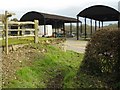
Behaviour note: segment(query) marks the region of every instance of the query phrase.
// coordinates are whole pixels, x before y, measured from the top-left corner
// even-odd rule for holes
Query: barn
[[[48,34],[48,31],[51,31],[52,32],[49,32],[50,33],[55,34],[54,36],[56,37],[57,34],[58,37],[58,33],[60,37],[60,34],[64,36],[66,35],[65,24],[66,23],[70,23],[71,26],[72,27],[72,23],[77,23],[77,22],[81,23],[79,20],[78,22],[76,18],[66,17],[64,16],[51,14],[38,12],[34,11],[29,11],[31,12],[28,12],[21,17],[20,21],[30,21],[39,20],[39,27],[41,28],[42,36],[44,36],[48,35]],[[70,30],[72,34],[72,29],[71,27],[70,29]],[[51,26],[52,27],[52,31],[51,30]]]
[[[118,26],[120,29],[120,12],[117,10],[111,7],[103,5],[93,5],[95,6],[91,6],[86,8],[77,14],[77,18],[79,21],[79,17],[83,17],[84,19],[85,24],[84,31],[85,32],[84,35],[86,39],[87,37],[86,27],[87,19],[90,19],[91,27],[91,36],[93,32],[94,31],[98,30],[97,29],[97,26],[100,28],[104,28],[103,27],[104,22],[113,21],[118,21]],[[80,30],[80,32],[78,32],[77,37],[78,40],[79,38],[79,37],[83,30]],[[95,22],[95,26],[94,24],[95,27],[93,31],[93,27],[92,29],[93,22],[92,24],[93,19]],[[99,25],[97,25],[97,21],[98,23],[99,21]],[[77,31],[79,31],[78,29]]]

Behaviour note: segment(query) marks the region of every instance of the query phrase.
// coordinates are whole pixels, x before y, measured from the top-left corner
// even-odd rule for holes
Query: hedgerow
[[[91,38],[91,39],[86,47],[86,49],[84,59],[80,68],[83,71],[89,74],[99,76],[105,76],[109,78],[109,79],[112,78],[112,80],[116,82],[120,82],[119,75],[120,77],[120,30],[116,29],[112,30],[113,29],[101,29],[103,30],[98,30]]]

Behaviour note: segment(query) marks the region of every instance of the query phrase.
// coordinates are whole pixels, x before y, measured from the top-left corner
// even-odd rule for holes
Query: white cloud
[[[120,0],[113,0],[115,1],[111,0],[99,0],[101,1],[95,0],[0,0],[1,4],[0,2],[0,9],[16,9],[20,8],[18,9],[27,8],[41,8],[46,9],[44,8],[49,9],[55,10],[57,9],[69,7],[74,6],[81,6],[79,5],[85,6],[90,4],[91,3],[108,3],[117,2]]]
[[[0,3],[1,1],[0,5],[1,9],[10,9],[25,8],[43,8],[44,9],[45,8],[50,9],[54,9],[63,8],[71,5],[72,4],[71,1],[73,0],[69,0],[67,3],[65,0],[1,0]]]
[[[11,11],[16,13],[17,17],[19,17],[20,19],[21,15],[22,15],[27,12],[33,10],[39,11],[42,12],[54,13],[58,14],[56,13],[63,15],[69,15],[69,16],[74,14],[79,13],[79,11],[84,9],[85,8],[90,6],[93,5],[99,4],[108,5],[116,9],[117,9],[118,5],[117,5],[119,0],[0,0],[0,12],[3,12],[5,10]],[[69,10],[70,9],[72,10]],[[72,13],[73,11],[73,14]]]

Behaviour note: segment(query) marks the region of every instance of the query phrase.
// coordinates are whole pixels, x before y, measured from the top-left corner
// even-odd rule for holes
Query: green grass
[[[21,44],[25,44],[34,43],[34,37],[24,37],[22,38],[9,38],[8,41],[8,45],[14,45]],[[37,41],[41,42],[47,40],[55,40],[59,38],[47,38],[41,37],[37,39],[39,40]],[[5,40],[0,40],[1,43],[0,46],[5,46]]]
[[[79,68],[83,59],[84,55],[85,54],[76,53],[72,51],[67,51],[65,52],[61,50],[60,49],[50,45],[45,45],[33,44],[29,47],[32,47],[36,49],[36,50],[40,50],[45,49],[45,52],[43,53],[37,53],[35,56],[34,61],[33,61],[31,66],[25,65],[25,61],[24,64],[25,67],[23,67],[20,69],[16,71],[16,79],[12,80],[10,80],[8,84],[3,87],[8,88],[48,88],[54,84],[53,82],[58,83],[55,81],[57,81],[61,82],[57,84],[61,84],[63,89],[68,88],[100,88],[106,85],[102,82],[102,79],[98,77],[94,77],[90,75],[88,75],[80,71],[78,75]],[[59,76],[60,76],[60,78],[56,78]]]
[[[6,87],[10,87],[15,88],[15,87],[18,88],[34,88],[40,86],[42,88],[44,85],[45,84],[41,82],[39,76],[41,75],[39,75],[35,72],[29,67],[24,67],[24,68],[16,72],[17,78],[17,80],[12,80],[8,86]],[[41,83],[39,86],[39,81]]]
[[[8,85],[7,85],[3,87],[15,88],[13,87],[20,88],[34,88],[38,87],[43,88],[47,88],[48,83],[51,81],[48,81],[56,76],[56,75],[61,74],[63,76],[63,80],[62,83],[66,85],[63,87],[67,87],[71,85],[73,81],[71,81],[73,76],[74,77],[75,77],[81,61],[83,57],[83,54],[79,54],[71,51],[64,52],[62,51],[58,48],[56,48],[50,45],[46,46],[42,46],[38,47],[38,44],[32,44],[32,48],[33,47],[40,49],[40,47],[46,49],[47,51],[42,58],[41,55],[37,55],[33,63],[32,62],[32,66],[28,66],[24,67],[16,72],[16,75],[17,79],[13,80],[10,81]]]

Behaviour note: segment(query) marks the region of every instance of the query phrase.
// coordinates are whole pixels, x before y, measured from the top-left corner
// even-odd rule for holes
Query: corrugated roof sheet
[[[96,20],[103,21],[118,21],[119,19],[120,14],[119,11],[118,11],[115,9],[107,6],[101,5],[94,5],[96,6],[92,6],[87,8],[80,12],[77,16],[84,17]]]
[[[61,21],[65,23],[68,23],[77,22],[77,19],[75,18],[67,17],[58,15],[43,13],[34,11],[30,11],[32,12],[29,12],[25,14],[21,17],[20,21],[31,20],[35,19],[42,20],[45,18],[45,19],[55,21],[56,20]],[[46,22],[47,22],[47,21],[46,20]]]

